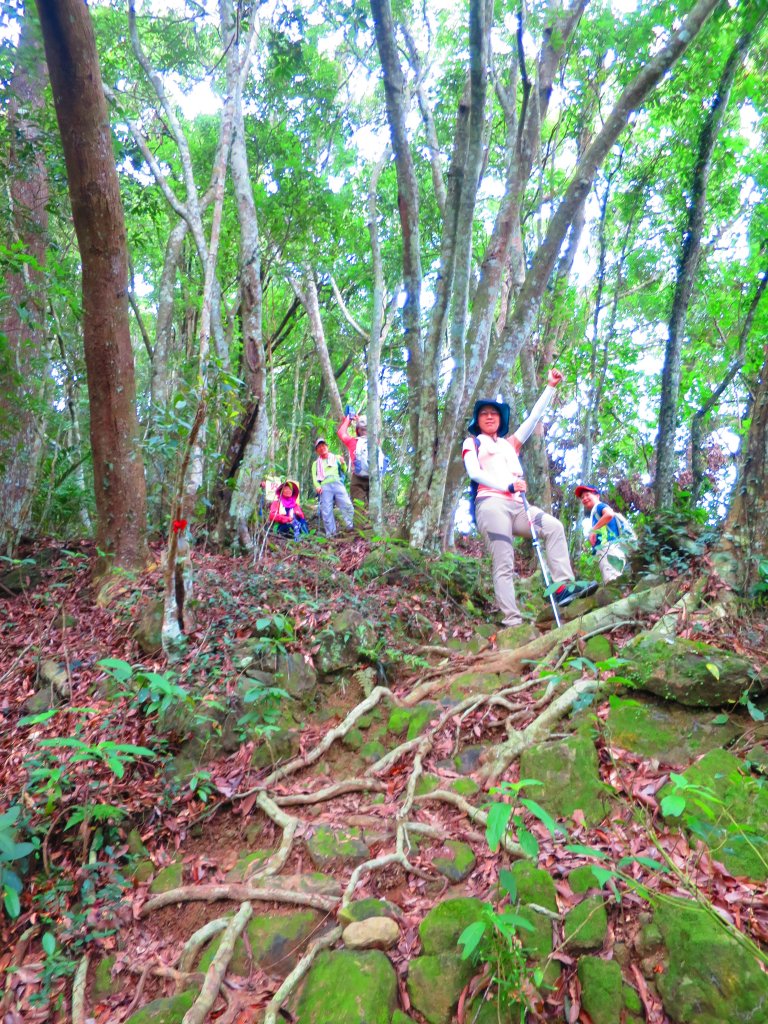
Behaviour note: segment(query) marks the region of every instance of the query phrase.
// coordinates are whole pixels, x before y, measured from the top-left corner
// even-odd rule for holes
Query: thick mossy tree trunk
[[[97,544],[108,560],[101,567],[111,564],[136,569],[146,564],[146,496],[142,457],[138,445],[134,368],[129,325],[127,244],[125,226],[107,111],[90,14],[82,0],[37,0],[58,123],[65,157],[73,219],[81,258],[84,323],[83,329],[90,412],[90,430],[97,515]]]

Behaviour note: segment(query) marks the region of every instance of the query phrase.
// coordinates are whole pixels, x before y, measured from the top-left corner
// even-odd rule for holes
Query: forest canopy
[[[73,86],[68,114],[54,71],[66,41],[42,1],[43,45],[36,6],[6,2],[2,12],[4,190],[12,198],[3,221],[0,416],[0,532],[6,557],[28,536],[94,533],[103,554],[127,565],[145,559],[145,536],[164,536],[172,519],[188,519],[193,536],[251,544],[263,477],[295,478],[308,494],[315,437],[334,433],[347,405],[368,417],[370,445],[384,447],[390,471],[370,470],[373,520],[421,548],[452,545],[455,513],[467,488],[459,447],[475,399],[502,394],[520,420],[533,403],[553,362],[566,377],[547,427],[527,448],[526,472],[539,504],[578,516],[569,492],[578,480],[591,480],[630,513],[674,507],[713,523],[723,521],[744,488],[747,438],[765,388],[766,178],[765,8],[746,2],[527,3],[510,9],[478,0],[465,4],[160,2],[129,0],[88,6],[120,192],[96,203],[100,170],[73,193],[74,161],[83,169],[105,135],[81,133],[85,110]],[[119,204],[125,225],[103,231],[125,260],[125,290],[98,282],[84,246],[98,256],[99,230],[84,244],[77,209],[103,224]]]

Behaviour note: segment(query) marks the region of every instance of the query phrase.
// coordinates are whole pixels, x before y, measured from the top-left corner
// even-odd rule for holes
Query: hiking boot
[[[585,582],[579,582],[575,581],[571,583],[562,585],[553,595],[555,603],[560,607],[565,607],[573,601],[579,599],[586,598],[595,592],[598,588],[598,583],[593,581]]]

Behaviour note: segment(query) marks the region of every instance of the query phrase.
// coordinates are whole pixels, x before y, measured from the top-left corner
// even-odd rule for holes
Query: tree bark
[[[751,421],[746,447],[721,538],[713,557],[713,564],[723,580],[740,594],[746,595],[758,577],[758,564],[768,558],[768,487],[766,483],[768,479],[768,346],[765,346],[763,363],[758,379],[751,412]]]
[[[127,294],[128,272],[125,225],[106,106],[90,14],[82,0],[36,0],[41,23],[55,106],[65,157],[73,218],[82,264],[85,359],[89,391],[90,429],[97,514],[97,544],[103,555],[99,567],[106,569],[111,564],[127,568],[141,568],[146,562],[146,497],[142,458],[138,445],[138,428]]]
[[[39,27],[27,8],[21,30],[8,107],[8,130],[10,135],[9,178],[11,242],[20,245],[33,260],[5,273],[6,298],[0,317],[0,331],[7,340],[6,358],[0,365],[0,472],[3,482],[0,491],[0,552],[12,556],[21,535],[28,526],[43,437],[34,403],[44,388],[48,358],[44,326],[47,295],[45,270],[48,229],[48,176],[37,118],[44,106],[43,87],[46,73]]]
[[[671,507],[677,466],[675,447],[681,374],[682,349],[686,318],[698,268],[707,204],[707,193],[714,149],[737,72],[747,53],[753,37],[753,32],[747,32],[740,38],[727,59],[701,131],[691,187],[691,195],[683,238],[670,317],[661,382],[661,395],[658,432],[656,442],[656,470],[654,488],[656,507],[662,509]]]

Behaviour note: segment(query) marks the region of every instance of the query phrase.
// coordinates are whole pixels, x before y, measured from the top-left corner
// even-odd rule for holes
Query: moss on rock
[[[624,1000],[622,975],[620,965],[613,961],[606,961],[596,957],[586,956],[580,958],[577,970],[582,989],[582,1004],[594,1024],[616,1024],[620,1019]]]
[[[519,860],[512,865],[511,872],[517,887],[516,899],[522,904],[534,903],[548,910],[558,911],[554,881],[546,870],[537,868],[528,861]]]
[[[747,946],[727,931],[726,926],[704,908],[683,900],[670,900],[659,904],[654,911],[654,922],[659,928],[669,955],[665,969],[656,980],[666,1013],[678,1024],[763,1024],[768,1018],[768,978]]]
[[[155,894],[163,893],[182,886],[183,872],[183,865],[181,861],[177,861],[170,864],[159,871],[150,886],[150,893]]]
[[[591,738],[584,732],[565,740],[555,743],[545,743],[531,748],[523,752],[520,759],[521,777],[539,780],[543,785],[535,790],[535,798],[553,817],[568,818],[578,809],[583,812],[587,825],[597,825],[605,818],[610,806],[609,790],[600,780],[597,752]]]
[[[198,994],[198,989],[190,989],[180,994],[169,998],[157,999],[147,1004],[129,1018],[126,1024],[181,1024],[183,1018],[193,1004]]]
[[[289,914],[265,915],[251,918],[247,925],[248,944],[254,962],[265,972],[285,976],[293,969],[310,939],[317,934],[319,915],[313,911],[297,911]],[[235,974],[246,976],[250,973],[251,960],[242,939],[237,939],[229,969]],[[207,971],[220,945],[222,936],[218,936],[211,941],[200,959],[197,970]]]
[[[462,990],[474,973],[474,968],[470,960],[462,961],[456,949],[453,953],[446,952],[434,955],[427,955],[415,958],[409,964],[407,983],[408,993],[414,1008],[423,1015],[429,1024],[450,1024]]]
[[[444,844],[448,851],[448,855],[444,857],[436,857],[433,861],[433,866],[452,883],[457,883],[462,881],[470,875],[476,864],[476,858],[472,849],[469,845],[460,841],[448,841]]]
[[[397,1003],[397,980],[394,968],[386,955],[378,950],[362,951],[343,950],[320,953],[312,966],[298,1000],[296,1018],[298,1024],[328,1024],[330,1019],[336,1024],[390,1024]]]
[[[373,898],[368,898],[355,901],[340,909],[337,915],[338,921],[344,925],[365,920],[374,917],[387,917],[397,920],[402,917],[402,913],[396,905],[386,900]]]
[[[564,923],[565,946],[571,952],[588,952],[600,949],[604,942],[607,933],[608,921],[604,900],[601,896],[587,897],[567,913]]]
[[[466,927],[481,918],[487,905],[478,899],[469,897],[462,897],[442,901],[426,915],[419,928],[419,932],[424,953],[429,955],[447,952],[456,952],[459,937]]]
[[[335,829],[329,826],[323,825],[317,827],[314,833],[306,842],[307,849],[313,865],[319,870],[341,863],[360,863],[369,858],[369,849],[365,842],[357,835],[350,831],[342,829]]]

